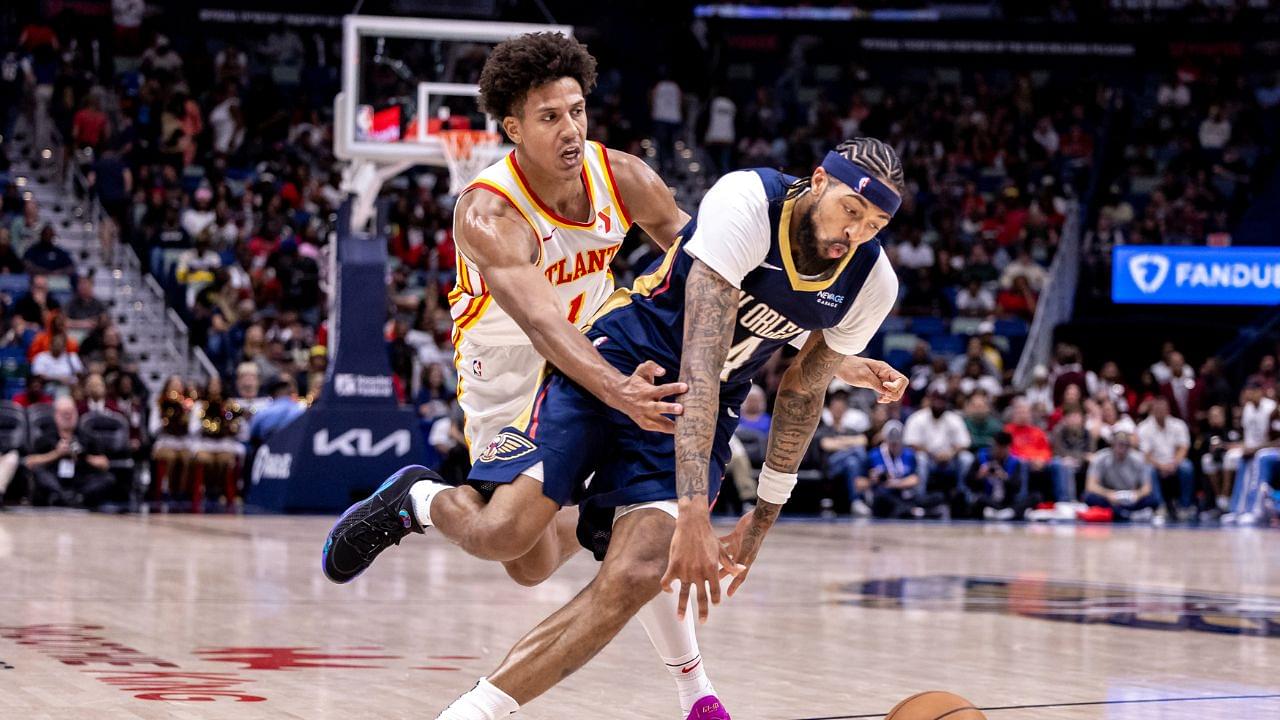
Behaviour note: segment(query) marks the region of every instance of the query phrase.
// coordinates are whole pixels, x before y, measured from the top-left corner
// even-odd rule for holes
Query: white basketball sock
[[[436,720],[498,720],[519,710],[519,704],[502,690],[493,685],[485,678],[481,678],[474,688],[462,696],[437,716]]]
[[[682,712],[687,715],[696,701],[715,692],[706,672],[700,653],[695,632],[694,610],[687,612],[684,620],[679,620],[675,611],[679,596],[675,593],[659,592],[657,596],[643,607],[636,615],[676,683]]]
[[[424,527],[431,526],[430,509],[433,499],[440,491],[452,489],[452,486],[430,480],[422,480],[415,483],[410,489],[409,494],[413,502],[414,513],[420,525]]]

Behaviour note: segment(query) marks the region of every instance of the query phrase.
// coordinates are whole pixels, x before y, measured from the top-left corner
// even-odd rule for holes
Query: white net
[[[447,166],[450,173],[450,194],[457,195],[488,165],[495,161],[501,139],[500,133],[483,130],[471,130],[442,130],[438,134],[442,142]]]

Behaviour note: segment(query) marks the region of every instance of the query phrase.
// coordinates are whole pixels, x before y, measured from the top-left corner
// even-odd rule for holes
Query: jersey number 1
[[[578,320],[585,301],[585,292],[575,297],[571,302],[568,311],[567,318],[570,323],[576,323]]]

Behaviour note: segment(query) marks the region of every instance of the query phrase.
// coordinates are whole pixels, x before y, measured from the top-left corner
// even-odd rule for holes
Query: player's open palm
[[[710,604],[720,604],[720,567],[723,562],[730,562],[712,528],[708,517],[700,517],[678,522],[671,544],[667,571],[661,582],[662,590],[673,593],[673,583],[678,581],[680,585],[677,612],[679,618],[683,619],[687,611],[691,590],[697,591],[699,622],[707,622]]]
[[[659,385],[655,383],[666,371],[654,361],[645,361],[614,391],[611,405],[625,414],[644,430],[675,434],[675,422],[670,416],[680,415],[684,410],[679,403],[670,402],[665,399],[688,392],[687,384],[680,382]]]

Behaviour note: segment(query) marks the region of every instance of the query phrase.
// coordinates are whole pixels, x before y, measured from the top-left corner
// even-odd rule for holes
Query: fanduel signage
[[[1231,305],[1280,305],[1280,247],[1216,248],[1200,247],[1118,246],[1113,249],[1112,266],[1112,300],[1117,303]]]

